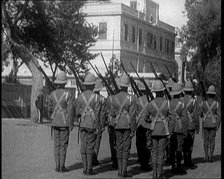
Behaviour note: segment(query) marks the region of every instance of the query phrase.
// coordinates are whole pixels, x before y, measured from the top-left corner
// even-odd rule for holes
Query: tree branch
[[[21,10],[18,14],[16,18],[15,16],[15,19],[13,25],[16,25],[18,21],[22,18],[25,13],[25,11],[27,8],[29,1],[30,0],[25,0],[25,2]]]

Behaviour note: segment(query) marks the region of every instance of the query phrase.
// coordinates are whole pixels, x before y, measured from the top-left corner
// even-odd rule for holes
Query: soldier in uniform
[[[188,130],[187,135],[184,140],[184,146],[183,150],[184,154],[184,165],[188,167],[193,167],[195,166],[192,161],[192,157],[193,145],[195,136],[195,132],[197,135],[199,132],[199,124],[198,107],[198,103],[196,99],[195,99],[193,95],[193,91],[194,91],[192,83],[190,81],[186,81],[184,89],[184,94],[185,92],[183,99],[184,104],[187,115],[186,117],[188,121]]]
[[[80,94],[77,99],[76,104],[75,111],[78,119],[79,118],[80,119],[79,124],[79,129],[81,134],[80,139],[81,137],[81,154],[83,165],[83,174],[86,175],[92,175],[96,174],[92,167],[92,162],[97,135],[98,131],[99,133],[101,129],[100,117],[101,103],[101,99],[99,95],[93,92],[95,86],[96,78],[93,74],[89,73],[86,77],[84,82],[83,83],[85,86],[85,91]]]
[[[214,161],[213,152],[214,154],[215,145],[215,141],[216,131],[219,129],[221,120],[219,119],[221,118],[220,113],[220,106],[218,102],[214,99],[216,94],[215,88],[212,84],[211,86],[209,86],[207,93],[206,91],[207,97],[208,99],[202,103],[202,106],[199,113],[203,120],[202,125],[202,130],[204,139],[204,143],[205,161],[208,162],[212,162]],[[210,149],[210,154],[209,152]]]
[[[153,178],[157,178],[157,177],[161,178],[163,177],[162,173],[163,165],[163,161],[164,157],[167,138],[170,134],[169,133],[168,122],[169,124],[169,101],[165,98],[164,93],[165,88],[160,80],[155,80],[153,84],[152,91],[156,93],[156,97],[146,106],[146,115],[144,118],[147,122],[151,123],[151,128],[152,132],[151,136],[152,140],[152,158],[153,174]]]
[[[151,155],[152,144],[151,141],[151,135],[150,124],[146,122],[144,118],[145,108],[147,104],[151,101],[150,97],[147,97],[146,94],[146,90],[144,85],[140,80],[137,84],[140,91],[141,91],[142,94],[143,95],[138,98],[138,102],[137,113],[138,113],[136,123],[137,123],[136,136],[136,145],[138,157],[141,166],[141,170],[142,170],[146,171],[150,169],[149,162]]]
[[[181,164],[183,148],[184,136],[188,135],[187,134],[187,126],[186,115],[186,110],[184,110],[184,103],[180,100],[180,96],[182,92],[182,88],[180,83],[174,83],[172,88],[172,92],[171,90],[169,94],[173,96],[173,98],[170,102],[170,112],[172,120],[172,125],[170,125],[170,131],[171,135],[170,140],[170,156],[172,167],[172,172],[176,173],[185,174],[186,172],[183,168],[182,170]],[[176,164],[177,161],[177,166]]]
[[[112,109],[111,113],[114,127],[115,128],[116,140],[117,157],[118,163],[118,176],[121,177],[129,177],[133,176],[131,174],[127,172],[127,163],[131,148],[131,141],[135,131],[136,127],[136,120],[137,102],[137,98],[127,93],[128,87],[130,83],[129,81],[129,77],[126,75],[122,75],[119,81],[120,91],[120,92],[114,96],[113,95],[112,102]]]
[[[69,131],[73,130],[74,124],[71,114],[72,101],[72,97],[70,92],[64,89],[67,82],[67,78],[65,73],[63,71],[59,73],[58,74],[55,81],[54,82],[55,84],[58,88],[54,91],[50,93],[48,101],[48,113],[50,114],[52,121],[52,126],[54,138],[54,157],[56,165],[56,169],[55,167],[56,172],[66,172],[70,171],[65,167],[66,154],[69,140]]]
[[[100,79],[99,78],[96,82],[95,87],[93,91],[97,94],[98,94],[102,103],[101,109],[100,111],[100,115],[101,129],[97,134],[97,136],[94,148],[93,159],[93,165],[99,165],[99,163],[98,159],[97,159],[100,147],[101,140],[103,131],[104,131],[106,125],[106,121],[105,104],[105,99],[101,94],[100,96],[100,92],[103,87],[103,85]]]

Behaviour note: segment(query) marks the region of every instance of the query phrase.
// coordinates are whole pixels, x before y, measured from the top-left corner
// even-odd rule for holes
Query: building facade
[[[98,27],[99,35],[98,34],[96,45],[90,48],[91,53],[102,53],[107,63],[109,63],[113,53],[117,59],[122,60],[127,71],[131,73],[134,72],[130,65],[130,61],[133,63],[139,73],[149,74],[152,73],[149,62],[152,62],[157,72],[160,73],[168,74],[164,65],[166,65],[176,78],[178,74],[177,63],[175,60],[175,27],[174,27],[159,20],[159,4],[156,3],[150,0],[111,0],[106,2],[90,1],[84,6],[83,11],[86,15],[86,20]],[[103,74],[107,71],[99,54],[93,62]]]

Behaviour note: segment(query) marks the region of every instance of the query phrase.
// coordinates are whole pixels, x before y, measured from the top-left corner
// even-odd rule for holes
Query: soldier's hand
[[[133,130],[130,134],[131,138],[134,136],[134,132]]]

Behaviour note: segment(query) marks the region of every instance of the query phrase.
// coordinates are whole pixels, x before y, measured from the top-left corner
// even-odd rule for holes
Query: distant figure
[[[40,94],[38,95],[36,100],[35,103],[38,113],[38,117],[37,122],[38,124],[42,124],[43,122],[43,106],[44,108],[43,101],[44,97],[43,88],[40,92]]]
[[[48,109],[50,116],[52,120],[52,125],[54,140],[54,157],[56,165],[55,171],[58,172],[66,172],[70,171],[65,167],[66,154],[69,140],[69,134],[72,129],[73,129],[74,125],[71,112],[72,108],[72,97],[70,92],[64,89],[67,82],[67,78],[65,73],[64,72],[60,72],[57,76],[55,81],[54,82],[55,84],[58,88],[54,91],[50,93],[48,101]]]
[[[212,85],[211,85],[206,93],[207,95],[207,100],[203,102],[199,113],[203,120],[202,125],[202,132],[204,139],[204,146],[205,158],[205,162],[213,162],[214,160],[213,154],[214,152],[215,146],[215,142],[216,132],[219,128],[220,127],[221,117],[220,106],[218,102],[214,99],[216,95],[215,87]]]

